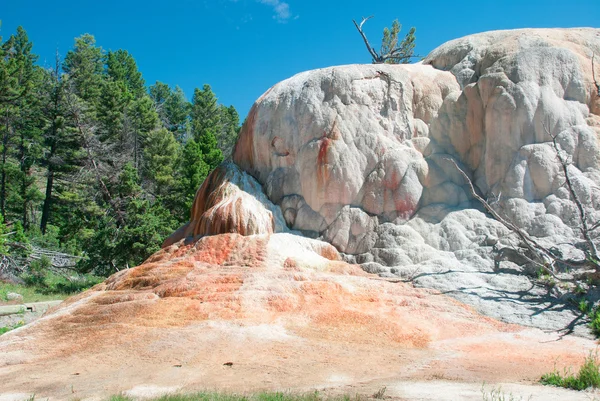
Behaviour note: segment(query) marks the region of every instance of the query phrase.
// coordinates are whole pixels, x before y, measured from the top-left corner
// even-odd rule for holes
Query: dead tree
[[[389,60],[400,59],[405,58],[420,57],[412,55],[412,47],[410,50],[410,54],[407,54],[407,50],[404,45],[406,39],[401,41],[399,45],[394,47],[384,54],[381,54],[376,51],[374,47],[371,46],[362,28],[365,22],[374,17],[370,16],[368,17],[363,17],[361,23],[359,24],[353,19],[353,23],[360,34],[369,52],[372,57],[373,64],[382,64]],[[413,28],[409,34],[414,33],[414,28]]]
[[[599,98],[600,96],[600,84],[596,78],[594,61],[595,57],[595,53],[593,53],[592,56],[592,74],[593,80],[597,90],[597,94]]]
[[[504,217],[490,205],[488,201],[478,194],[471,180],[464,170],[460,168],[454,160],[448,159],[460,173],[468,185],[472,196],[477,200],[492,217],[511,231],[518,238],[518,242],[514,248],[522,261],[526,260],[547,274],[561,281],[577,281],[600,273],[600,259],[598,255],[597,247],[593,240],[593,232],[600,227],[600,222],[590,222],[586,210],[573,186],[571,174],[568,169],[572,162],[564,153],[557,142],[557,136],[549,133],[558,161],[561,165],[565,179],[565,183],[570,196],[578,209],[579,224],[577,228],[586,243],[583,250],[584,258],[577,258],[563,257],[562,253],[555,248],[545,246],[508,218]],[[569,269],[577,270],[575,277],[571,279],[564,276],[559,278],[557,274]],[[574,249],[576,244],[570,244]],[[500,251],[495,248],[496,252]]]

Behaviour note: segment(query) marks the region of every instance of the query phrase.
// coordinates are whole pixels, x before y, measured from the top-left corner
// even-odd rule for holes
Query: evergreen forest
[[[70,282],[83,275],[105,276],[137,265],[160,248],[162,241],[188,219],[195,192],[209,172],[230,156],[240,127],[238,114],[234,107],[220,104],[208,84],[195,89],[190,103],[180,87],[161,82],[146,83],[132,55],[124,49],[106,51],[97,45],[94,36],[87,34],[75,38],[72,48],[61,58],[58,54],[52,66],[41,66],[26,31],[20,27],[10,37],[0,38],[0,136],[1,140],[0,191],[0,211],[3,220],[0,229],[0,274],[42,286],[51,274]]]

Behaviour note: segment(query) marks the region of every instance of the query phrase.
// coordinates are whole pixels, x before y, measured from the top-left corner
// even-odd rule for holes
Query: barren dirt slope
[[[481,383],[531,383],[556,366],[579,365],[588,351],[596,348],[592,340],[549,333],[505,324],[478,314],[468,307],[433,290],[416,289],[407,284],[384,281],[340,260],[335,249],[324,243],[286,234],[246,236],[227,234],[178,243],[159,252],[141,266],[115,274],[104,283],[68,301],[38,321],[0,337],[0,400],[21,399],[35,392],[37,398],[62,399],[102,399],[122,391],[140,395],[170,390],[190,391],[208,389],[243,392],[266,389],[304,391],[321,388],[336,393],[370,393],[387,385],[388,395],[408,399],[481,399]],[[540,399],[584,399],[584,394],[535,386],[504,385],[510,390],[534,395]]]

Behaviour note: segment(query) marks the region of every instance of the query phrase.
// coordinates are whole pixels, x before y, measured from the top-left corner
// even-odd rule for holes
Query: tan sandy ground
[[[139,396],[167,391],[212,390],[246,392],[261,390],[309,391],[322,388],[331,393],[370,394],[387,385],[386,395],[404,399],[458,400],[481,399],[481,383],[504,383],[503,390],[543,400],[592,399],[590,394],[530,385],[554,367],[577,366],[596,345],[594,341],[514,326],[479,315],[470,308],[433,290],[416,289],[406,284],[383,281],[339,260],[334,248],[285,234],[246,237],[230,234],[203,238],[196,242],[179,243],[161,251],[139,267],[116,274],[92,290],[66,301],[54,312],[29,325],[0,337],[0,400],[21,399],[35,392],[37,399],[101,399],[124,391]]]

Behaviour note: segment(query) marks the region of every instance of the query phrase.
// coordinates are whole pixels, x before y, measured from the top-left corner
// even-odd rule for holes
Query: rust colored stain
[[[323,137],[320,142],[318,155],[317,158],[317,181],[319,189],[324,190],[327,182],[329,178],[328,159],[328,151],[331,140],[327,137]]]

